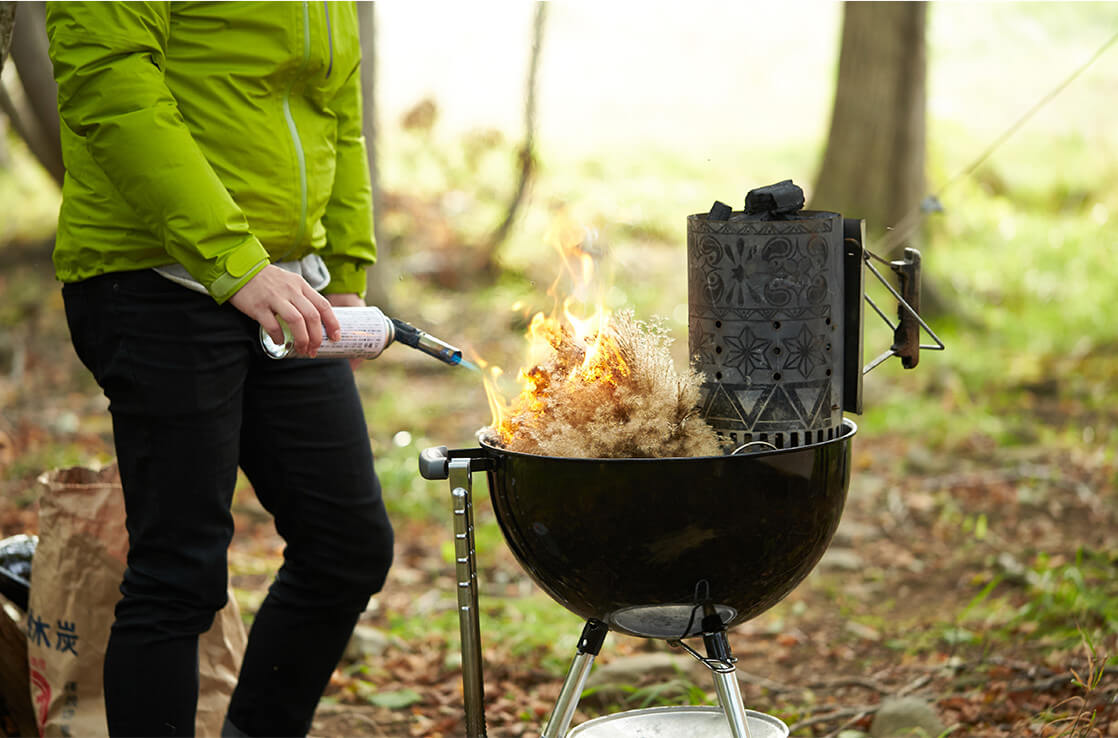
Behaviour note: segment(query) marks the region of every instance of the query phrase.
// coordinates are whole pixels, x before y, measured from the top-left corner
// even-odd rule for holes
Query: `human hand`
[[[258,273],[228,300],[238,310],[257,321],[277,344],[284,344],[283,330],[277,317],[286,323],[293,340],[295,353],[311,357],[315,356],[323,339],[323,328],[332,341],[340,338],[340,327],[329,300],[317,292],[300,276],[270,264]]]
[[[356,293],[339,293],[325,295],[332,306],[337,307],[366,307],[365,301]],[[360,358],[351,358],[349,362],[351,369],[355,371],[361,365],[364,360]]]
[[[337,294],[327,294],[326,298],[333,307],[366,307],[365,301],[356,293],[339,293]]]

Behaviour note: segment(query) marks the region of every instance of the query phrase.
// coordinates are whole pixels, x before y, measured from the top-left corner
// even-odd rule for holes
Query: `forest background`
[[[925,190],[941,204],[912,235],[924,253],[925,278],[938,297],[930,322],[948,346],[906,373],[894,359],[867,376],[847,512],[831,550],[808,580],[781,604],[731,633],[748,707],[781,716],[799,736],[853,736],[872,729],[875,714],[902,696],[919,699],[952,736],[1118,735],[1118,514],[1118,343],[1110,310],[1118,290],[1118,50],[1118,3],[934,3],[927,9]],[[612,275],[608,306],[663,319],[673,332],[677,364],[686,364],[686,217],[722,199],[739,209],[746,190],[790,178],[812,195],[829,140],[845,6],[835,3],[551,3],[538,41],[533,94],[528,93],[537,7],[527,3],[459,4],[377,3],[375,17],[375,113],[381,261],[374,286],[382,307],[516,374],[528,311],[551,309],[545,292],[559,269],[546,235],[560,216],[598,232]],[[427,445],[467,446],[490,416],[480,379],[397,347],[358,372],[375,453],[399,537],[394,574],[363,620],[363,638],[336,673],[314,728],[318,735],[458,735],[462,719],[447,486],[418,478],[415,457]],[[0,146],[0,537],[37,532],[38,476],[52,468],[105,465],[114,457],[105,402],[70,348],[48,254],[60,195],[57,185],[8,125]],[[506,550],[480,483],[477,513],[489,721],[492,735],[534,734],[552,704],[582,624],[532,585]],[[711,703],[711,683],[663,643],[616,637],[609,640],[598,663],[607,676],[582,700],[578,719],[652,704]],[[249,621],[279,558],[280,544],[249,486],[240,485],[231,582]],[[867,317],[867,355],[890,341]],[[530,118],[532,167],[517,198]],[[881,168],[863,171],[865,179],[892,176]]]

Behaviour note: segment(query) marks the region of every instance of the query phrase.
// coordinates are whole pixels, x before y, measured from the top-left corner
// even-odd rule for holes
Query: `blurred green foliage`
[[[927,284],[942,298],[943,312],[926,317],[948,347],[944,352],[923,351],[918,369],[906,373],[894,359],[865,377],[865,414],[857,418],[862,438],[894,438],[943,458],[972,456],[976,437],[1000,451],[1042,446],[1053,452],[1095,453],[1112,464],[1118,442],[1118,342],[1111,314],[1118,283],[1118,152],[1098,132],[1107,122],[1087,124],[1068,110],[1068,125],[1057,133],[1025,127],[968,178],[954,179],[993,140],[993,133],[935,117],[929,122],[928,192],[939,192],[945,212],[929,215],[919,235]],[[612,309],[632,308],[641,319],[662,316],[674,333],[676,362],[686,362],[686,215],[707,210],[716,198],[739,207],[746,190],[789,177],[809,187],[821,152],[818,140],[745,145],[718,158],[696,160],[676,150],[622,149],[576,159],[546,148],[538,152],[538,174],[514,232],[498,253],[499,274],[483,278],[463,270],[457,256],[481,246],[482,237],[499,221],[515,167],[515,144],[495,132],[447,136],[436,127],[387,131],[381,146],[384,181],[392,199],[383,220],[394,310],[409,321],[516,375],[527,314],[553,306],[545,292],[556,276],[558,262],[545,237],[559,210],[597,232],[613,282],[606,299]],[[381,480],[394,518],[450,523],[446,484],[421,480],[416,471],[416,454],[430,445],[469,446],[490,417],[479,376],[392,347],[381,360],[366,363],[358,375]],[[898,647],[908,652],[1029,635],[1066,649],[1078,641],[1076,627],[1103,637],[1118,634],[1114,552],[1080,549],[1071,560],[1038,550],[1019,578],[978,577],[974,598],[960,613],[939,613],[935,628],[911,631]],[[482,625],[488,641],[560,674],[579,633],[578,620],[540,593],[512,598],[482,592]],[[10,165],[0,168],[0,246],[50,237],[59,193],[13,138]],[[391,633],[406,640],[437,632],[456,640],[457,620],[452,608],[419,617],[387,612]],[[19,324],[51,278],[6,281],[0,303],[0,327]],[[15,462],[3,472],[8,480],[83,461],[81,451],[59,441]],[[487,572],[503,545],[480,474],[475,481],[478,554]],[[957,526],[975,541],[984,540],[990,520],[959,510],[947,495],[934,498],[943,524]],[[868,312],[865,327],[866,361],[890,344],[891,333]],[[1037,13],[1070,36],[1077,32],[1063,10],[1024,4],[1013,12]],[[841,612],[869,627],[884,627],[888,616],[859,610],[847,599]],[[771,612],[774,629],[790,614],[782,604]],[[1117,479],[1099,493],[1113,506]],[[654,693],[633,689],[639,705],[656,698]],[[440,282],[430,275],[445,263],[451,275]],[[687,688],[676,701],[697,702],[702,698]],[[871,286],[873,299],[889,307],[891,299]],[[450,572],[449,540],[441,553]]]

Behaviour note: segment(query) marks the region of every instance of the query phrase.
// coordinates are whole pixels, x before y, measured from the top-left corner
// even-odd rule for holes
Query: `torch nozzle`
[[[399,319],[391,318],[395,328],[395,340],[417,349],[443,362],[453,366],[460,365],[473,370],[480,371],[477,366],[463,358],[461,350]]]

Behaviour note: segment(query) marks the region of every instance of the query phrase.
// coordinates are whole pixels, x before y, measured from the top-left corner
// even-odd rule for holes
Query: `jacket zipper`
[[[283,110],[285,119],[294,147],[299,173],[300,195],[300,210],[295,239],[291,248],[279,260],[283,260],[301,245],[305,233],[308,204],[308,195],[307,172],[305,154],[297,128],[290,108],[290,98],[295,79],[301,77],[309,62],[311,46],[309,3],[303,0],[303,55],[299,69],[294,78],[289,82],[283,98]]]

